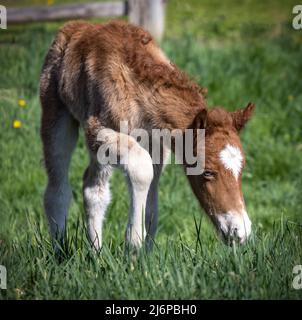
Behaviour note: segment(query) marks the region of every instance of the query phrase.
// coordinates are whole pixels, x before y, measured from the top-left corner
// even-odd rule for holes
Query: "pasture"
[[[302,63],[302,30],[294,30],[291,26],[293,1],[242,1],[239,6],[236,0],[220,1],[213,0],[191,1],[170,0],[168,4],[166,34],[162,46],[167,55],[201,85],[208,88],[208,106],[223,106],[230,110],[245,106],[250,100],[257,105],[255,115],[242,134],[247,163],[243,178],[243,188],[248,211],[253,224],[253,235],[245,246],[229,248],[219,241],[212,226],[196,201],[181,168],[175,165],[168,165],[161,178],[159,197],[159,226],[154,250],[149,256],[142,251],[137,260],[128,261],[124,255],[124,234],[127,221],[128,203],[127,190],[123,175],[117,170],[111,180],[112,200],[104,227],[104,245],[100,255],[94,253],[87,240],[82,198],[82,174],[89,161],[82,133],[71,164],[70,178],[73,189],[73,199],[70,211],[66,245],[59,261],[53,254],[42,205],[42,198],[46,182],[39,133],[40,108],[38,93],[38,81],[44,57],[56,31],[63,23],[51,23],[10,26],[0,31],[0,264],[7,267],[7,290],[0,290],[0,299],[277,299],[302,299],[302,290],[293,289],[293,266],[302,264]],[[5,5],[20,4],[20,0],[0,2]],[[46,3],[38,0],[26,3]]]

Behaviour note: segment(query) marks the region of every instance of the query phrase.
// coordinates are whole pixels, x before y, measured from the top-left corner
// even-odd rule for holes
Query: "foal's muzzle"
[[[235,242],[242,244],[246,242],[251,233],[251,222],[245,210],[242,212],[230,212],[218,214],[215,215],[215,224],[221,236],[225,243],[231,245]]]

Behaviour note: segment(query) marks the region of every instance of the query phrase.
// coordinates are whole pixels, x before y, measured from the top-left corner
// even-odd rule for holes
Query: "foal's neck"
[[[190,88],[180,88],[174,87],[167,89],[163,88],[161,91],[154,95],[153,103],[148,107],[152,109],[153,117],[153,121],[154,127],[161,129],[169,129],[167,130],[179,129],[183,131],[189,128],[197,114],[202,110],[206,108],[206,104],[205,99],[202,93],[198,93],[195,91],[191,91]]]

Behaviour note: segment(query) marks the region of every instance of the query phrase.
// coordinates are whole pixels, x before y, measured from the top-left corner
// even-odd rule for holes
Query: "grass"
[[[40,109],[38,95],[38,80],[43,59],[53,36],[60,23],[34,24],[12,27],[7,30],[0,30],[0,177],[0,264],[6,265],[8,273],[8,290],[0,290],[0,299],[88,299],[93,298],[112,299],[198,299],[202,298],[245,299],[302,299],[302,291],[292,289],[293,267],[302,263],[302,196],[302,141],[302,91],[301,74],[302,32],[291,29],[291,1],[243,1],[239,7],[236,1],[226,1],[228,5],[216,6],[218,1],[182,1],[170,0],[167,12],[167,35],[162,45],[169,57],[201,84],[209,89],[208,105],[223,105],[231,111],[252,101],[258,106],[255,116],[241,136],[247,158],[247,166],[243,178],[243,188],[249,214],[254,226],[252,239],[246,246],[231,249],[219,242],[211,225],[199,208],[180,167],[168,166],[161,179],[159,228],[154,252],[148,256],[143,251],[137,260],[127,260],[123,253],[124,230],[126,226],[128,205],[127,190],[120,172],[114,174],[111,185],[113,200],[109,209],[104,231],[104,248],[99,256],[91,250],[86,237],[81,189],[81,179],[88,160],[82,135],[73,159],[70,177],[74,198],[69,215],[68,242],[63,251],[63,259],[58,261],[52,251],[42,207],[42,197],[46,181],[41,159],[41,144],[39,138],[39,125]],[[12,127],[13,120],[20,120],[23,126],[17,130]],[[17,107],[19,98],[26,99],[26,108]]]

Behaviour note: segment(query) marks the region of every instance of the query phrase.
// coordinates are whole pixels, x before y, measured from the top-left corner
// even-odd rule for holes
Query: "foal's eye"
[[[210,180],[214,179],[215,177],[215,173],[214,171],[206,170],[205,170],[202,175],[205,179]]]

